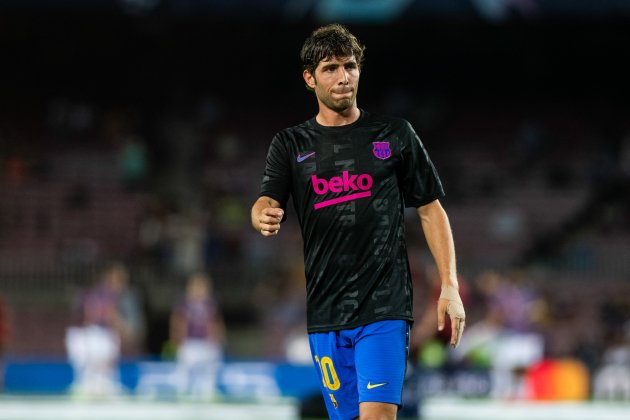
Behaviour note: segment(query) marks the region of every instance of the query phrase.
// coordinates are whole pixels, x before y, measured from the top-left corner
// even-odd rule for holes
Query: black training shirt
[[[303,235],[307,286],[307,324],[309,333],[353,328],[379,320],[390,319],[412,320],[411,279],[404,234],[403,207],[419,207],[442,197],[444,193],[437,173],[423,145],[409,123],[405,120],[372,115],[362,111],[360,118],[352,124],[332,127],[322,126],[313,118],[297,126],[283,130],[273,138],[266,160],[266,166],[260,195],[276,199],[285,209],[288,198],[292,196]]]

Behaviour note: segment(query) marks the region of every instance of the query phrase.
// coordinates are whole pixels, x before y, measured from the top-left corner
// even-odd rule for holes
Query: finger
[[[274,218],[270,217],[262,216],[259,220],[259,224],[261,228],[265,228],[265,230],[272,229],[279,229],[280,227],[280,221]]]
[[[444,300],[440,299],[441,300],[438,300],[437,312],[438,330],[441,331],[444,329],[445,323],[445,317],[447,304],[448,302]]]
[[[265,236],[269,236],[276,235],[280,229],[280,224],[274,224],[260,223],[260,233],[264,235]]]
[[[263,209],[262,214],[268,216],[281,220],[283,218],[284,212],[281,208],[267,208]]]
[[[270,224],[279,224],[281,220],[281,218],[278,218],[274,216],[266,216],[264,215],[259,218],[259,222],[261,223]]]
[[[452,326],[453,324],[451,339],[451,346],[454,348],[458,346],[461,340],[462,335],[465,327],[465,320],[460,318],[451,318]]]
[[[260,228],[266,231],[275,231],[279,230],[281,226],[279,223],[271,222],[272,223],[264,222],[260,222]]]
[[[456,347],[459,342],[459,319],[455,318],[451,318],[451,347]]]

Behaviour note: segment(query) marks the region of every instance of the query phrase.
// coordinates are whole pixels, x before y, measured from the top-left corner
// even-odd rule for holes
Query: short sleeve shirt
[[[279,132],[272,140],[267,157],[260,195],[278,200],[285,209],[289,197],[292,197],[303,237],[307,295],[307,325],[309,333],[353,328],[383,319],[399,319],[412,320],[411,278],[405,241],[404,207],[420,207],[444,196],[444,192],[437,172],[425,148],[410,124],[402,119],[378,116],[362,111],[360,118],[352,124],[332,127],[322,126],[313,118],[299,125]]]

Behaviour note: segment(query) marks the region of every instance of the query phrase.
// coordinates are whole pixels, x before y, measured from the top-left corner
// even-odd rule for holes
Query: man
[[[66,334],[66,347],[69,359],[74,369],[73,391],[89,395],[114,395],[122,391],[117,368],[121,354],[125,354],[125,350],[137,353],[144,331],[144,317],[141,310],[141,303],[136,293],[129,285],[129,273],[125,265],[115,262],[105,268],[98,283],[88,290],[79,302],[80,320],[82,325],[68,327]]]
[[[439,270],[442,283],[442,293],[437,305],[439,330],[444,329],[446,312],[450,315],[452,331],[451,345],[457,346],[463,331],[465,314],[458,291],[453,241],[447,216],[439,202],[444,193],[436,171],[418,137],[406,120],[374,116],[358,108],[356,98],[363,59],[364,46],[344,26],[333,24],[316,29],[304,43],[301,53],[304,82],[317,98],[319,110],[315,118],[280,132],[274,137],[268,153],[260,197],[252,207],[252,226],[266,238],[278,235],[288,197],[292,195],[304,242],[307,289],[307,323],[312,356],[322,383],[322,392],[331,419],[394,420],[401,398],[411,321],[411,280],[404,235],[403,210],[405,206],[417,208],[424,233]]]
[[[188,394],[195,397],[211,397],[215,393],[217,374],[223,359],[223,347],[225,340],[225,329],[222,315],[214,295],[213,283],[209,275],[201,273],[195,273],[190,276],[187,283],[185,295],[176,305],[173,309],[170,320],[170,330],[171,340],[177,347],[178,385],[181,394]]]

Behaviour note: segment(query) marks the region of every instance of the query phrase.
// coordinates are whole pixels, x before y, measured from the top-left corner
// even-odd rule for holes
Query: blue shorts
[[[364,402],[381,402],[400,405],[408,352],[410,323],[404,320],[386,320],[369,324],[353,329],[309,334],[310,347],[321,384],[324,399],[331,420],[350,420],[359,417],[359,403]]]

